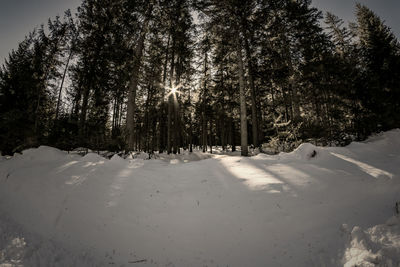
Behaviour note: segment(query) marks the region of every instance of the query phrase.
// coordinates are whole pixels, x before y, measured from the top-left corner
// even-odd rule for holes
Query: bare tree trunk
[[[289,45],[286,34],[283,34],[284,47],[284,51],[286,59],[286,63],[288,67],[289,71],[289,86],[291,93],[292,97],[291,102],[291,109],[293,113],[292,118],[293,119],[299,119],[301,115],[300,114],[299,98],[296,85],[295,86],[294,74],[295,74],[292,61],[292,58]]]
[[[158,136],[159,142],[159,153],[160,153],[164,152],[166,143],[165,120],[164,116],[166,112],[165,97],[166,78],[167,76],[167,67],[169,59],[169,49],[170,39],[171,37],[169,33],[167,42],[166,55],[163,70],[163,81],[162,86],[163,84],[161,99],[161,104],[159,118],[159,138]]]
[[[180,126],[180,98],[178,93],[175,93],[174,96],[174,154],[179,153],[180,155],[180,139],[181,135]],[[177,60],[176,73],[176,79],[175,86],[179,86],[180,85],[181,75],[181,61],[179,56]]]
[[[244,73],[243,64],[242,51],[242,47],[239,33],[237,36],[237,49],[238,71],[239,80],[240,98],[240,108],[241,130],[241,155],[244,156],[248,156],[248,142],[247,137],[248,139],[247,128],[247,123],[246,100],[245,92]]]
[[[236,151],[236,145],[235,134],[236,136],[235,129],[235,124],[233,116],[234,112],[234,108],[233,108],[232,104],[229,104],[230,114],[229,119],[228,117],[229,133],[229,143],[231,146],[232,153]],[[231,92],[228,97],[229,97],[229,102],[232,103],[233,103],[233,95],[232,89],[233,91],[232,85],[230,88],[230,92]]]
[[[168,117],[167,134],[167,152],[168,154],[172,153],[171,138],[172,132],[172,122],[173,104],[173,97],[174,96],[170,95],[168,97]]]
[[[79,82],[78,87],[77,95],[74,96],[73,105],[73,109],[71,110],[72,116],[73,114],[75,118],[78,118],[80,108],[80,104],[82,97],[82,84],[80,83]]]
[[[205,117],[205,113],[203,109],[202,115],[202,151],[205,152],[207,151],[207,122]],[[204,110],[205,108],[205,104],[203,104],[203,108]]]
[[[206,110],[207,88],[207,82],[208,62],[208,58],[207,53],[205,50],[204,59],[204,79],[203,90],[202,109],[202,140],[203,152],[206,152],[207,150],[207,134],[208,128],[207,130]]]
[[[135,142],[135,122],[134,117],[136,106],[135,102],[137,89],[139,81],[139,74],[140,68],[143,52],[145,38],[148,30],[148,25],[150,17],[152,10],[152,3],[150,3],[149,6],[141,33],[135,49],[135,53],[134,64],[130,81],[129,86],[128,104],[127,111],[127,118],[128,140],[128,150],[133,151]]]
[[[219,112],[220,112],[219,119],[220,123],[221,135],[220,134],[222,150],[225,151],[226,149],[226,128],[227,126],[224,120],[224,112],[222,108]]]
[[[224,115],[226,114],[224,109],[225,109],[226,104],[225,101],[225,94],[222,98],[222,103],[220,107],[219,108],[219,117],[221,133],[221,145],[224,152],[226,150],[227,140],[227,128],[229,124],[225,121],[226,116]],[[223,65],[221,63],[220,67],[221,79],[221,87],[223,91],[226,91],[225,84],[224,73],[223,69]]]
[[[151,92],[152,89],[150,85],[148,85],[147,92],[147,98],[145,104],[145,121],[144,119],[145,127],[144,132],[146,133],[144,138],[145,140],[144,144],[145,152],[150,153],[150,140],[149,142],[150,136],[149,132],[150,126],[150,119],[149,108],[150,102],[152,97]]]
[[[178,99],[176,95],[174,97],[174,120],[173,139],[173,153],[175,154],[179,153],[179,113],[179,108]]]
[[[258,127],[257,106],[257,96],[254,82],[253,71],[253,67],[251,57],[251,52],[249,42],[247,38],[246,29],[243,29],[245,36],[245,43],[244,41],[245,46],[246,58],[248,69],[248,73],[249,83],[251,95],[251,99],[252,125],[252,136],[253,146],[258,147]]]
[[[65,79],[69,64],[70,60],[72,56],[72,50],[71,48],[68,59],[67,60],[66,65],[64,70],[62,79],[59,91],[57,104],[56,109],[55,120],[59,119],[58,118],[60,105],[61,99],[61,97],[63,86]]]
[[[231,123],[230,125],[231,133],[230,135],[231,139],[231,143],[232,149],[231,147],[232,152],[235,152],[236,151],[236,147],[235,132],[235,124],[233,118],[230,119]]]
[[[113,108],[112,125],[112,137],[116,136],[115,135],[116,124],[117,112],[117,108],[118,102],[117,104],[117,99],[116,96],[113,100]]]
[[[210,126],[209,131],[209,140],[210,152],[212,155],[212,147],[213,143],[212,140],[213,134],[212,129],[213,131],[212,126],[212,120],[210,120],[209,123],[209,128]]]
[[[85,124],[86,120],[88,103],[89,97],[90,88],[87,86],[84,87],[83,96],[81,110],[79,122],[79,131],[80,139],[82,139],[84,137],[85,129]],[[79,140],[81,141],[83,140]]]
[[[192,145],[193,143],[193,132],[192,119],[192,115],[190,109],[189,111],[189,152],[192,153],[193,151]],[[189,90],[189,110],[191,107],[191,100],[190,87]]]
[[[174,114],[174,97],[175,97],[170,91],[168,100],[168,123],[167,142],[167,146],[168,154],[170,154],[171,153],[173,148],[172,145],[171,141],[173,133],[172,124],[174,122],[173,118]],[[173,39],[172,50],[171,60],[170,67],[170,76],[169,85],[171,91],[174,85],[173,82],[175,63],[175,42]]]

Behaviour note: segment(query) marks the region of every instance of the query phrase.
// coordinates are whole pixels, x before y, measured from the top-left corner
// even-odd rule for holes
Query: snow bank
[[[49,266],[279,266],[345,266],[375,264],[399,266],[399,222],[394,219],[381,226],[383,219],[393,216],[393,205],[399,200],[400,184],[400,130],[387,132],[362,143],[356,143],[344,148],[323,148],[304,143],[295,152],[273,156],[260,154],[253,157],[243,157],[221,153],[213,154],[197,152],[191,154],[184,152],[180,155],[158,155],[158,160],[123,159],[115,155],[109,160],[91,152],[83,157],[46,147],[24,151],[21,155],[0,162],[0,265]]]
[[[66,152],[52,147],[45,146],[41,146],[38,148],[33,148],[25,150],[22,153],[22,157],[26,159],[38,161],[42,161],[44,162],[58,160],[65,158],[67,154]]]
[[[307,143],[303,143],[297,148],[293,151],[289,153],[280,152],[279,157],[284,160],[296,160],[294,159],[303,160],[310,160],[318,158],[321,158],[322,154],[322,149],[313,145],[314,144]]]
[[[88,153],[80,159],[82,160],[80,161],[91,162],[99,162],[107,160],[103,157],[95,153]]]
[[[126,163],[124,159],[118,155],[116,153],[115,156],[114,154],[110,160],[112,162],[118,164],[122,164]]]

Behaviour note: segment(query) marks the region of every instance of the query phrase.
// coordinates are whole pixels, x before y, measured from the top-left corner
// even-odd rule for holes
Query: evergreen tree
[[[253,0],[171,0],[148,1],[140,0],[83,0],[75,19],[68,10],[63,20],[57,17],[30,34],[9,57],[0,69],[0,149],[6,154],[43,143],[66,149],[81,146],[97,149],[136,151],[180,153],[181,148],[192,150],[194,145],[212,153],[213,145],[221,145],[224,150],[231,146],[233,152],[240,138],[242,156],[248,156],[248,142],[257,148],[262,142],[274,147],[273,151],[290,151],[305,139],[326,144],[334,141],[344,145],[351,139],[343,139],[347,134],[363,140],[372,132],[399,127],[400,50],[398,41],[377,15],[361,4],[356,5],[357,22],[346,27],[341,19],[330,13],[325,16],[326,32],[320,25],[322,14],[307,0],[288,1],[282,0],[257,1]]]
[[[361,65],[361,70],[363,78],[362,86],[364,90],[358,94],[364,109],[365,117],[363,132],[364,136],[379,130],[386,130],[399,126],[399,106],[394,99],[398,99],[400,86],[398,77],[399,73],[399,43],[391,31],[381,20],[377,15],[365,6],[357,3],[356,8],[357,24],[356,29],[358,40],[358,46],[362,60]]]

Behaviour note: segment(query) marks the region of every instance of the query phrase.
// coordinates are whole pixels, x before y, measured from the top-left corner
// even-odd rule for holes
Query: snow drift
[[[157,160],[146,160],[140,157],[125,160],[115,155],[109,160],[91,152],[83,157],[48,147],[28,150],[11,158],[0,159],[0,266],[243,266],[373,266],[399,266],[399,221],[393,207],[400,198],[400,130],[394,130],[374,137],[362,143],[354,143],[344,148],[327,148],[304,144],[292,153],[284,153],[274,156],[262,154],[249,158],[223,154],[211,155],[198,152],[179,156],[158,155]]]

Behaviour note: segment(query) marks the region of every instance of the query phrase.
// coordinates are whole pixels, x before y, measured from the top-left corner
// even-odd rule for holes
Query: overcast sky
[[[12,49],[17,47],[18,43],[23,40],[25,35],[31,31],[34,27],[46,22],[49,17],[55,17],[57,14],[62,16],[66,9],[71,9],[74,13],[81,0],[0,0],[0,64],[4,62],[4,59]],[[359,0],[359,2],[368,6],[384,20],[388,26],[391,28],[398,38],[400,35],[400,0]],[[352,0],[313,0],[314,5],[323,11],[329,11],[337,15],[346,21],[350,21],[354,20],[354,6],[356,1]]]

